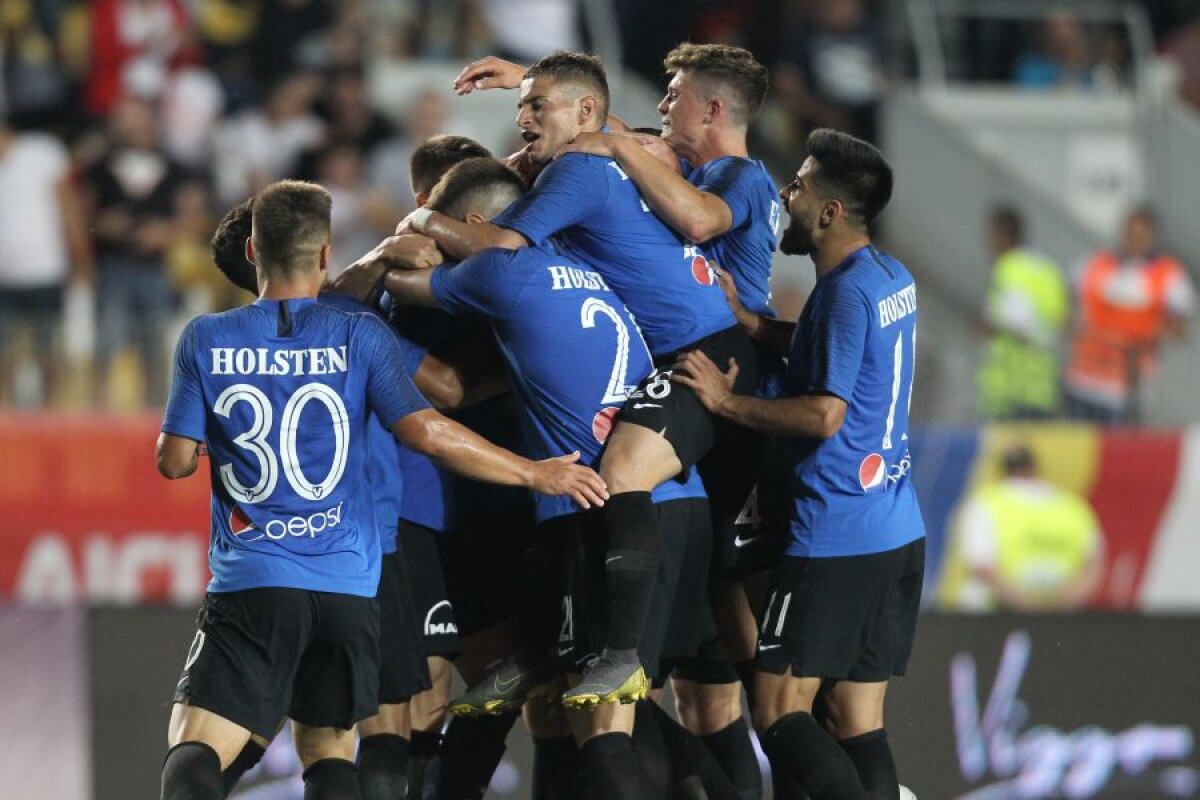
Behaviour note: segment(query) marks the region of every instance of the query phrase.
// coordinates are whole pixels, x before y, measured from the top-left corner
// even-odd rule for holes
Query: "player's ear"
[[[472,212],[467,214],[464,221],[470,224],[481,224],[489,221],[487,218],[480,214]]]
[[[319,268],[322,273],[327,272],[328,268],[331,245],[328,243],[323,245],[319,253]]]
[[[428,193],[422,192],[415,192],[414,196],[416,207],[420,208],[426,205],[429,197]]]
[[[711,124],[725,111],[723,102],[718,98],[712,98],[706,102],[705,115],[703,119],[703,124]]]
[[[253,245],[252,237],[247,237],[245,241],[244,250],[245,259],[250,263],[257,265]]]
[[[829,227],[836,219],[845,215],[845,207],[841,200],[835,198],[825,202],[822,207],[819,219],[820,227]]]
[[[582,124],[597,117],[598,105],[596,98],[591,95],[586,95],[580,101],[578,109],[578,122]]]

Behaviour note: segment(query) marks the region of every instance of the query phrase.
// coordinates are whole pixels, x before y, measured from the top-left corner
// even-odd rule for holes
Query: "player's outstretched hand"
[[[677,364],[672,374],[671,380],[692,388],[707,410],[711,413],[720,413],[722,406],[732,395],[732,388],[740,369],[734,357],[729,359],[729,371],[722,373],[707,355],[700,351],[690,351]]]
[[[569,496],[583,509],[603,506],[609,496],[605,482],[590,468],[576,463],[581,454],[577,451],[570,454],[536,462],[534,479],[532,488],[542,494],[560,496]]]
[[[459,96],[468,94],[475,90],[501,89],[513,89],[519,87],[526,71],[525,67],[493,56],[489,56],[483,59],[469,63],[454,80],[453,88]]]

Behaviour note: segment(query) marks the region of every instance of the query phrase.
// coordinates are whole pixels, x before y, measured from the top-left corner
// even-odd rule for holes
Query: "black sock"
[[[250,739],[243,748],[231,765],[222,772],[222,780],[226,795],[230,794],[242,776],[259,762],[265,752],[265,748],[258,744],[254,739]]]
[[[608,539],[606,562],[608,597],[608,613],[605,643],[608,650],[635,651],[639,643],[653,598],[661,546],[657,520],[649,492],[626,492],[610,496],[603,509]]]
[[[774,770],[786,770],[814,800],[870,800],[863,788],[854,764],[834,739],[823,729],[809,713],[795,711],[780,718],[766,731],[762,744]]]
[[[305,786],[303,800],[362,800],[358,779],[357,770],[353,762],[338,758],[325,758],[314,763],[303,771],[303,780]]]
[[[739,719],[718,732],[699,737],[737,790],[738,796],[744,800],[757,800],[762,797],[763,791],[762,777],[748,727],[744,719]]]
[[[734,668],[738,675],[747,697],[747,706],[752,709],[755,707],[755,673],[754,658],[735,663]]]
[[[439,756],[443,737],[440,731],[431,731],[413,730],[410,739],[408,766],[408,778],[409,792],[414,800],[420,800],[426,793],[425,789],[428,784],[436,784]]]
[[[579,767],[578,748],[572,738],[551,738],[534,736],[533,781],[532,800],[576,800],[579,793]]]
[[[408,790],[408,772],[409,740],[401,736],[392,734],[377,734],[361,738],[357,756],[358,778],[363,800],[403,800]]]
[[[635,703],[635,720],[631,743],[639,764],[649,797],[669,797],[676,778],[679,759],[668,748],[661,729],[656,720],[653,707],[657,707],[657,703],[651,700],[643,700]]]
[[[224,800],[225,792],[222,780],[220,758],[212,746],[199,742],[185,742],[172,747],[167,753],[161,776],[161,800]]]
[[[559,630],[560,610],[564,588],[560,579],[564,574],[564,543],[561,536],[549,536],[543,526],[537,526],[523,554],[521,609],[515,636],[515,645],[524,648],[537,649],[542,653],[556,642]]]
[[[875,796],[884,800],[900,800],[896,767],[885,728],[880,729],[839,741],[840,745],[850,758],[857,770],[864,788]]]
[[[725,774],[720,765],[698,737],[686,729],[660,706],[652,701],[645,701],[645,705],[652,722],[660,731],[671,762],[676,794],[687,792],[680,792],[681,786],[686,787],[688,777],[699,777],[704,793],[711,800],[741,800],[738,791]],[[634,725],[644,724],[639,716]]]
[[[517,717],[515,713],[475,718],[454,717],[447,729],[441,752],[439,800],[472,800],[482,798],[505,750],[505,740]]]
[[[582,800],[642,800],[653,797],[646,784],[629,736],[619,731],[593,737],[583,744],[579,751],[581,796]]]

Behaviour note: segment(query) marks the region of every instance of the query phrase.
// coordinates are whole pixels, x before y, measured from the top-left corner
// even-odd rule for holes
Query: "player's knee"
[[[676,701],[676,709],[681,723],[689,730],[700,735],[715,733],[729,726],[741,716],[741,693],[740,684],[702,684],[689,681],[676,680],[673,684]]]
[[[355,757],[356,739],[354,730],[344,730],[326,727],[312,727],[295,722],[293,726],[293,737],[297,755],[302,765],[306,768],[319,761],[327,759],[338,759],[353,762]]]

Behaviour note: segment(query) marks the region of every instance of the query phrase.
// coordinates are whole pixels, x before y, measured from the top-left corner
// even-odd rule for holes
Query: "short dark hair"
[[[413,189],[417,194],[428,194],[445,173],[456,164],[470,158],[491,157],[491,152],[481,144],[465,136],[443,134],[433,136],[421,143],[413,152],[410,158],[410,172]]]
[[[516,172],[494,158],[473,158],[453,166],[431,191],[427,207],[456,219],[464,219],[470,212],[478,213],[490,219],[522,195],[525,190],[525,184]]]
[[[1010,205],[1002,205],[994,208],[991,213],[990,222],[1007,240],[1016,244],[1021,244],[1024,240],[1024,218],[1018,209]]]
[[[212,256],[217,267],[228,280],[236,286],[253,294],[258,295],[257,272],[254,266],[246,259],[245,244],[252,232],[252,219],[253,197],[232,207],[221,220],[211,240]]]
[[[669,52],[663,63],[666,72],[670,75],[686,70],[704,80],[720,83],[732,91],[733,111],[743,124],[749,124],[757,115],[765,100],[769,84],[768,70],[747,50],[735,46],[719,44],[696,44],[684,42]]]
[[[890,200],[893,188],[893,175],[891,167],[877,148],[869,143],[845,133],[829,129],[817,129],[811,133],[807,141],[808,153],[821,167],[814,173],[813,181],[823,195],[841,200],[849,216],[865,227],[869,225]]]
[[[272,184],[259,192],[253,200],[252,213],[252,239],[257,262],[265,270],[277,270],[286,273],[305,266],[302,261],[313,258],[330,241],[332,198],[327,190],[315,183],[293,180],[286,180]]]
[[[595,56],[587,53],[569,52],[560,50],[537,61],[528,68],[524,77],[530,79],[546,76],[557,82],[579,84],[592,91],[599,103],[599,117],[601,124],[606,121],[610,103],[609,90],[605,69],[601,61]]]

